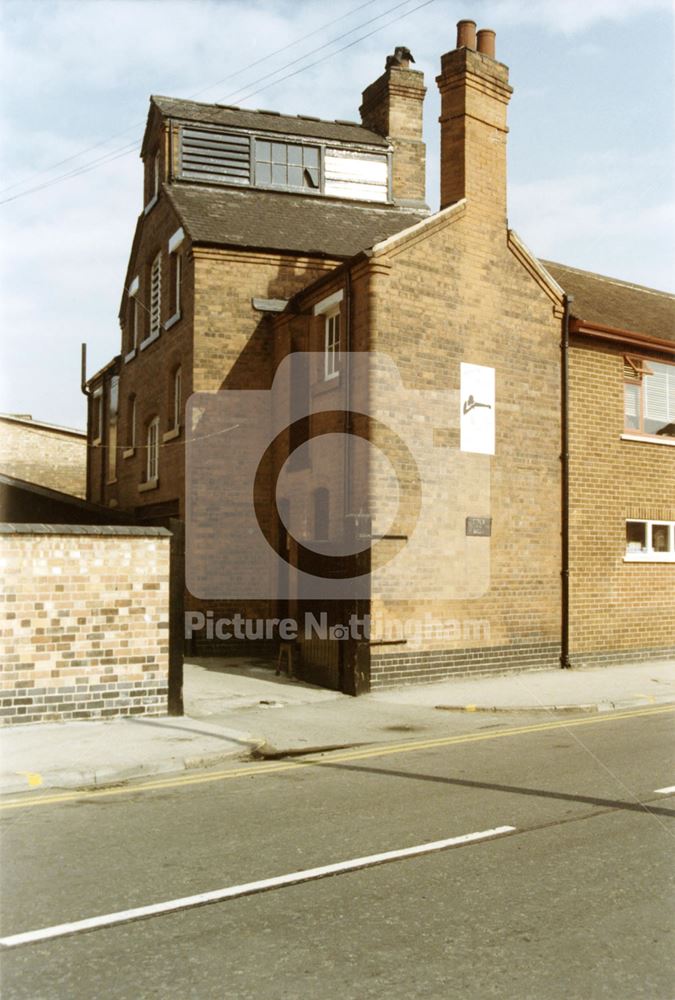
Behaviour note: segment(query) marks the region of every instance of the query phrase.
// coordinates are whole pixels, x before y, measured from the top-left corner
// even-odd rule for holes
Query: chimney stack
[[[409,49],[404,46],[397,46],[393,54],[387,57],[384,73],[363,92],[360,110],[362,124],[367,128],[387,138],[393,146],[392,181],[392,195],[395,203],[416,208],[426,208],[425,170],[425,145],[422,138],[423,103],[426,92],[423,73],[409,67],[415,61]]]
[[[506,112],[512,90],[508,82],[508,68],[495,60],[495,32],[488,29],[476,30],[475,22],[463,20],[457,24],[457,47],[441,57],[441,73],[436,79],[441,95],[441,209],[466,197],[469,209],[479,212],[485,222],[503,225],[506,219]]]

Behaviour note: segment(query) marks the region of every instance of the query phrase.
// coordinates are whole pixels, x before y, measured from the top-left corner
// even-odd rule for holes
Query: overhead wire
[[[138,141],[133,142],[112,150],[89,162],[56,177],[47,179],[43,182],[0,201],[0,205],[7,204],[31,194],[38,192],[63,181],[78,176],[107,163],[112,162],[121,156],[130,154],[138,147]],[[411,0],[403,0],[374,17],[324,44],[313,49],[282,67],[251,82],[246,86],[251,86],[257,83],[273,77],[301,61],[329,47],[344,38],[409,3]],[[431,4],[436,0],[424,0],[424,2],[402,13],[374,29],[333,52],[328,53],[324,58],[329,59],[377,33],[390,25]],[[317,65],[323,59],[314,61],[272,81],[274,84],[279,83]],[[238,100],[246,100],[267,88],[263,87],[246,95]],[[109,138],[91,147],[88,151],[98,147],[109,140]],[[350,15],[346,14],[332,22],[328,22],[328,26]],[[252,63],[247,69],[258,64],[269,56]],[[238,92],[234,91],[223,100],[228,100]],[[317,29],[304,38],[324,29]],[[360,10],[365,6],[371,6],[370,3],[361,6]],[[238,75],[246,70],[242,70],[233,75]],[[215,84],[203,89],[211,89]],[[282,51],[290,45],[276,51]],[[74,154],[73,159],[77,156],[82,154]],[[2,190],[10,190],[9,187]],[[67,162],[67,159],[60,162]],[[122,132],[117,135],[125,134]]]
[[[230,74],[226,77],[188,95],[187,99],[193,99],[210,90],[214,89],[222,84],[239,76],[266,61],[297,45],[350,16],[355,12],[363,10],[380,0],[369,0],[364,4],[360,4],[339,17],[327,22],[310,32],[265,55]],[[0,188],[0,195],[28,181],[33,177],[43,173],[47,173],[105,145],[112,140],[126,134],[144,124],[143,119],[81,150],[45,167],[39,168],[20,179]],[[311,50],[309,56],[316,50]],[[250,85],[258,81],[252,81]]]

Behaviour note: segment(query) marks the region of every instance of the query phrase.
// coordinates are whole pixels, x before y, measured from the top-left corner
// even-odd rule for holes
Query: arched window
[[[330,502],[329,491],[324,488],[319,488],[314,491],[313,497],[314,505],[314,539],[318,541],[326,541],[329,539],[330,517]]]
[[[173,372],[171,391],[171,401],[170,424],[172,429],[177,430],[180,428],[182,415],[182,369],[179,365]]]
[[[146,482],[155,482],[158,478],[159,442],[159,418],[155,417],[147,424],[147,437]]]
[[[156,256],[151,266],[150,287],[149,333],[149,338],[154,338],[159,336],[161,329],[161,253]]]
[[[132,393],[128,398],[127,402],[126,423],[126,448],[131,450],[135,449],[136,443],[136,396]]]

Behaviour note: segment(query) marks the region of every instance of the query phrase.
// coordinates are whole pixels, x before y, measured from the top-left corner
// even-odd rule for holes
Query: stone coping
[[[67,535],[159,537],[171,537],[171,533],[167,528],[152,526],[94,525],[58,524],[32,523],[0,523],[0,534],[7,535]]]

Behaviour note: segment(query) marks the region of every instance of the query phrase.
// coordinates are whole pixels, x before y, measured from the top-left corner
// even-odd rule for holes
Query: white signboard
[[[465,363],[460,364],[460,451],[491,455],[495,454],[495,368]]]

